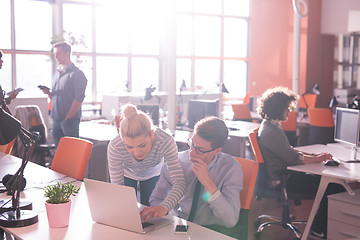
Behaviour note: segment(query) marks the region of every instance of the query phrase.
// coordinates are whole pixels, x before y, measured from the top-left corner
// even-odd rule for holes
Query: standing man
[[[49,96],[52,101],[51,113],[51,117],[53,121],[53,135],[56,146],[59,144],[60,138],[64,136],[79,137],[79,127],[81,115],[81,107],[83,100],[85,97],[85,91],[87,83],[87,80],[83,72],[71,62],[71,46],[64,42],[54,44],[53,50],[54,56],[58,64],[58,68],[53,78],[52,85],[52,90],[46,87],[42,88],[42,91]]]
[[[243,187],[243,175],[241,166],[232,156],[221,152],[222,148],[226,141],[228,136],[228,129],[223,121],[216,117],[207,117],[196,123],[193,135],[189,142],[190,149],[186,151],[179,153],[179,158],[183,169],[186,186],[184,195],[174,209],[179,217],[210,228],[225,233],[227,228],[235,226],[239,219],[240,205],[240,192]],[[150,205],[161,205],[173,184],[166,166],[162,168],[160,177],[150,198]],[[146,213],[141,214],[146,216]]]

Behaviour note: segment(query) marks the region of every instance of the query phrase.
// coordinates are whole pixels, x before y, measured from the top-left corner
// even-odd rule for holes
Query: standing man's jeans
[[[61,137],[67,136],[71,137],[75,137],[79,138],[79,129],[80,119],[78,118],[71,118],[73,119],[65,120],[54,120],[53,118],[53,136],[56,147],[57,147]]]

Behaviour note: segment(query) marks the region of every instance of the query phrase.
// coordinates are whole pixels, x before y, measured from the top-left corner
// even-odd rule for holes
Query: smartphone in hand
[[[36,86],[42,90],[46,89],[50,90],[50,88],[46,86],[42,85],[40,85]]]
[[[15,93],[16,95],[20,92],[24,90],[23,88],[17,88],[16,90],[15,88]],[[8,91],[7,95],[10,96],[12,92],[13,91],[9,92]]]

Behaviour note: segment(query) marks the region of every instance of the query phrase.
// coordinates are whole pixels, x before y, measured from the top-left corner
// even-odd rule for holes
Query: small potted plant
[[[80,188],[75,186],[72,182],[62,183],[58,182],[54,185],[49,185],[44,188],[45,193],[44,196],[48,198],[45,203],[49,225],[49,226],[53,228],[59,228],[68,226],[71,206],[71,201],[70,197],[75,195],[79,192]]]

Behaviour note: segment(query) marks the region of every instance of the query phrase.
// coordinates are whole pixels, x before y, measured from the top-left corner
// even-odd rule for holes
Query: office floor
[[[265,214],[277,217],[281,216],[281,205],[274,200],[270,199],[263,199],[260,201],[253,199],[249,213],[248,234],[248,240],[255,240],[254,234],[257,230],[254,225],[254,223],[259,215]],[[290,229],[285,229],[280,226],[274,226],[266,227],[263,231],[260,239],[267,240],[288,240],[295,239],[295,236]],[[303,200],[301,206],[295,206],[291,200],[290,205],[290,210],[295,216],[295,220],[306,220],[309,215],[313,201],[311,200]],[[296,225],[301,233],[305,229],[305,223]]]

